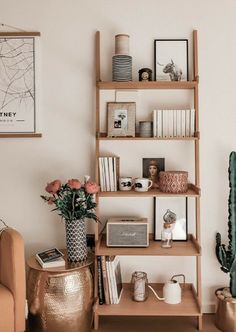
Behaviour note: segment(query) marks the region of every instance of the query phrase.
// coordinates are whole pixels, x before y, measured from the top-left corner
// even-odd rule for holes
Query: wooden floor
[[[189,317],[101,317],[100,320],[99,330],[96,332],[172,332],[170,331],[179,332],[196,332],[198,331],[196,327],[197,321],[195,318]],[[214,315],[203,315],[203,328],[202,332],[218,332],[221,331],[217,329],[214,324]]]

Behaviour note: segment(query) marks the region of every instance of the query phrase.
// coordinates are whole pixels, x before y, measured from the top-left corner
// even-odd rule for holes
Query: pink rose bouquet
[[[95,221],[99,221],[95,213],[96,203],[94,199],[94,195],[100,190],[99,186],[94,182],[88,181],[83,184],[77,179],[69,179],[66,184],[62,184],[60,180],[55,180],[47,184],[45,189],[49,195],[41,195],[41,198],[50,205],[55,205],[55,208],[51,211],[58,211],[58,214],[66,221],[78,220],[86,218],[94,219]]]

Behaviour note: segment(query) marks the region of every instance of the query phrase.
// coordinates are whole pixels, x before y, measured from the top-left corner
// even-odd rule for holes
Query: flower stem
[[[72,205],[72,220],[74,217],[75,203],[75,192],[73,191]]]

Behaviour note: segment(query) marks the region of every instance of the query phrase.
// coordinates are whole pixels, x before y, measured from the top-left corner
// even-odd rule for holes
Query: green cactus
[[[230,273],[230,290],[233,297],[236,297],[236,152],[231,152],[229,159],[229,166],[228,170],[229,176],[229,182],[230,190],[228,202],[228,232],[229,244],[227,250],[225,245],[221,243],[221,236],[218,232],[216,235],[216,254],[217,258],[221,265],[221,270],[226,273]]]

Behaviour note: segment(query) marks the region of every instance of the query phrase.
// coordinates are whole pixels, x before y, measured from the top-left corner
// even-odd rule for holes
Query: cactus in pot
[[[229,244],[227,249],[226,245],[221,243],[221,237],[220,233],[216,233],[216,254],[217,258],[221,265],[221,270],[226,273],[230,273],[230,290],[232,297],[236,298],[236,152],[231,152],[229,159],[229,166],[228,170],[229,176],[229,182],[230,190],[228,202],[228,232]]]

